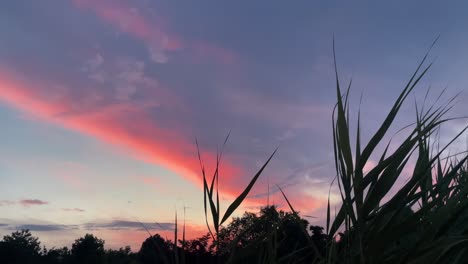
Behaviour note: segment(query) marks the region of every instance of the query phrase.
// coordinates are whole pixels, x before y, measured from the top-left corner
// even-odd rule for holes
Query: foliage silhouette
[[[142,264],[159,263],[167,263],[171,257],[170,251],[171,253],[172,246],[170,242],[166,241],[158,234],[152,236],[147,238],[142,244],[141,248],[138,254],[139,259]]]
[[[48,264],[72,263],[71,251],[70,251],[67,246],[62,248],[52,248],[48,250],[44,249],[42,258],[41,263]]]
[[[76,240],[75,241],[72,246],[71,253],[73,260],[79,263],[97,264],[101,264],[105,262],[104,240],[100,239],[96,237],[91,234],[86,234],[85,236]]]
[[[23,229],[12,233],[11,235],[4,236],[2,241],[0,241],[0,263],[9,264],[18,263],[30,264],[39,262],[41,253],[41,249],[39,239],[36,237],[32,236],[31,232],[27,229]]]
[[[126,246],[125,248],[121,248],[118,250],[106,250],[105,255],[105,263],[120,264],[129,264],[136,263],[137,255],[137,254],[132,252],[130,246]]]
[[[292,262],[303,261],[313,261],[314,255],[308,250],[301,250],[309,247],[309,234],[302,232],[310,226],[307,220],[299,218],[296,213],[280,211],[277,210],[276,206],[268,206],[261,209],[258,214],[247,212],[241,217],[234,218],[228,226],[222,228],[219,233],[221,254],[231,256],[231,261],[234,263],[244,262],[249,263],[257,263],[259,256],[263,254],[263,258],[287,259]],[[325,237],[320,237],[321,241],[317,241],[317,244],[325,245]],[[233,249],[232,241],[238,241]],[[271,247],[273,251],[263,250]],[[293,252],[297,252],[293,255],[289,255]],[[318,239],[318,235],[313,238]]]

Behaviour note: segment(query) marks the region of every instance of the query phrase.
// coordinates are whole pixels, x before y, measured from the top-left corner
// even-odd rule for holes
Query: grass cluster
[[[395,102],[389,113],[377,131],[365,146],[361,146],[359,116],[355,141],[352,144],[350,136],[348,91],[341,97],[340,85],[336,74],[337,96],[338,100],[333,117],[333,131],[336,172],[342,198],[342,205],[332,222],[330,218],[330,205],[328,205],[326,230],[329,238],[327,253],[320,262],[333,263],[464,263],[468,257],[468,224],[465,220],[468,215],[468,186],[465,182],[468,176],[467,164],[468,154],[458,160],[456,155],[451,158],[441,157],[451,144],[466,131],[466,127],[447,144],[441,147],[433,142],[438,129],[444,123],[454,119],[444,117],[453,106],[454,97],[440,107],[434,104],[426,108],[416,106],[416,121],[409,127],[410,131],[392,153],[388,153],[390,142],[388,142],[375,167],[364,173],[364,167],[388,131],[406,99],[430,68],[431,64],[425,67],[426,55]],[[416,160],[414,169],[406,182],[392,196],[389,192],[394,186],[397,180],[403,176],[402,172],[411,158]],[[342,245],[338,248],[335,239],[340,228],[344,230],[341,235]]]
[[[466,131],[467,126],[446,145],[440,146],[436,135],[441,125],[454,119],[445,117],[454,105],[455,96],[438,106],[438,100],[430,106],[416,104],[415,122],[409,126],[405,127],[404,131],[409,131],[401,142],[390,148],[390,142],[383,142],[393,124],[403,105],[432,65],[425,66],[427,58],[426,54],[377,130],[365,146],[361,141],[360,121],[360,112],[357,113],[357,128],[354,139],[350,128],[349,105],[350,83],[343,94],[335,64],[337,102],[333,112],[333,137],[337,184],[343,201],[333,218],[329,200],[327,210],[325,251],[319,250],[317,245],[310,238],[308,245],[281,259],[275,257],[275,248],[278,234],[273,230],[266,239],[272,241],[258,250],[260,263],[298,263],[296,255],[306,251],[315,257],[309,263],[465,263],[468,258],[468,165],[466,152],[448,157],[443,157],[450,145]],[[204,189],[204,205],[207,224],[214,241],[217,241],[220,227],[243,201],[265,167],[271,159],[273,154],[221,218],[219,207],[218,181],[219,177],[217,166],[210,185],[202,165]],[[368,171],[363,171],[370,157],[380,157],[374,167]],[[411,175],[404,175],[403,171],[411,160],[416,161]],[[398,178],[407,177],[407,181],[401,186],[396,185]],[[297,214],[292,205],[281,190],[292,212]],[[231,241],[234,249],[242,234]],[[208,211],[211,211],[212,229],[208,223]],[[378,146],[384,145],[384,151],[377,153]],[[232,249],[233,255],[243,253]],[[302,230],[307,238],[308,230]],[[396,193],[389,192],[397,187]],[[232,255],[229,260],[238,258]]]

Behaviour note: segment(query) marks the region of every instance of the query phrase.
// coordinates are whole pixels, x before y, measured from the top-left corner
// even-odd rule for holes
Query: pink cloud
[[[165,52],[175,50],[182,48],[182,44],[178,38],[169,34],[154,21],[152,23],[139,13],[138,9],[126,5],[120,1],[104,1],[82,0],[74,0],[73,2],[76,7],[82,9],[90,10],[96,14],[101,19],[105,22],[113,26],[120,31],[128,34],[147,43],[151,57],[155,62],[164,63],[168,60]]]
[[[144,104],[137,103],[130,101],[114,101],[102,104],[86,102],[86,96],[76,100],[67,91],[80,89],[66,88],[62,96],[55,98],[48,96],[48,90],[53,84],[39,80],[26,80],[18,77],[22,76],[3,69],[0,73],[0,99],[36,118],[45,121],[95,137],[103,141],[123,147],[130,155],[153,164],[159,164],[176,173],[201,188],[202,186],[200,169],[193,138],[188,139],[177,130],[165,128],[163,124],[157,122]],[[259,168],[248,168],[253,173],[245,175],[246,168],[234,163],[226,155],[221,168],[221,183],[220,188],[222,195],[230,201],[241,192],[252,175]],[[203,151],[203,158],[210,177],[215,166],[216,154],[208,151]],[[80,189],[87,188],[72,175],[64,173],[59,175],[60,179]],[[260,111],[258,118],[264,116],[269,118],[273,121],[282,122],[281,118],[265,111]],[[282,109],[290,113],[300,112],[302,108],[294,106],[286,106]],[[157,188],[161,188],[155,180],[145,178],[139,179]],[[264,200],[260,202],[250,198],[245,205],[265,205]],[[304,116],[304,120],[296,120],[291,124],[286,124],[300,127],[307,124]],[[277,103],[266,101],[267,106],[274,108]],[[268,153],[265,153],[265,159],[260,162],[265,162]],[[299,197],[293,201],[301,202]],[[164,95],[160,100],[165,101]],[[284,119],[291,121],[291,117]],[[151,94],[144,97],[153,97]],[[315,108],[309,111],[315,112]],[[321,109],[317,110],[322,113]]]
[[[200,169],[194,142],[176,131],[170,130],[158,125],[144,107],[130,102],[118,102],[101,105],[97,104],[84,104],[79,100],[75,100],[66,94],[62,97],[53,100],[48,97],[44,87],[50,87],[49,83],[34,80],[26,81],[13,74],[7,74],[7,70],[1,70],[0,75],[0,99],[25,112],[39,119],[90,135],[109,143],[122,146],[139,159],[162,165],[201,187]],[[234,183],[234,177],[242,175],[243,169],[230,163],[226,160],[222,167],[223,178],[230,182]],[[209,152],[204,152],[205,162],[208,168],[214,168],[216,154]],[[237,185],[224,185],[227,194],[237,194],[240,189]],[[63,174],[64,181],[74,181],[68,175]]]
[[[23,199],[19,201],[19,204],[23,205],[25,207],[33,206],[38,205],[45,205],[49,203],[46,201],[41,200],[37,199]]]
[[[73,4],[77,8],[91,11],[104,22],[114,27],[119,31],[142,41],[147,45],[148,51],[152,60],[158,63],[164,63],[168,61],[167,53],[183,50],[188,51],[195,62],[206,61],[212,61],[223,64],[231,64],[235,62],[237,56],[232,52],[219,46],[199,40],[188,40],[179,35],[168,30],[168,23],[162,18],[143,14],[141,10],[122,1],[110,1],[104,0],[100,1],[88,0],[73,0]]]

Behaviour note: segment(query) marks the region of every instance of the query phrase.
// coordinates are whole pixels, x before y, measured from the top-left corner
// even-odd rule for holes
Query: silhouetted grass
[[[278,187],[292,213],[277,212],[275,207],[264,207],[259,217],[247,214],[224,227],[234,212],[241,205],[276,152],[274,151],[245,188],[222,214],[219,201],[220,167],[224,146],[229,138],[229,133],[216,159],[216,165],[212,178],[207,176],[197,143],[197,147],[203,182],[203,199],[205,219],[209,235],[190,242],[185,240],[185,218],[182,233],[182,240],[178,239],[178,218],[175,212],[174,241],[166,241],[157,235],[153,235],[144,227],[150,236],[143,244],[139,254],[140,261],[153,259],[166,264],[177,264],[194,263],[189,256],[196,256],[208,263],[318,263],[322,264],[347,263],[422,263],[467,263],[468,255],[468,151],[445,156],[450,145],[467,130],[467,126],[445,145],[440,146],[437,137],[440,126],[455,119],[445,117],[453,107],[455,96],[440,105],[436,103],[425,106],[427,95],[422,106],[415,105],[415,122],[398,132],[408,131],[401,141],[390,148],[391,141],[384,141],[403,105],[433,64],[425,65],[429,51],[424,57],[377,130],[364,145],[361,136],[361,125],[360,110],[357,111],[357,126],[354,139],[350,122],[350,82],[343,94],[335,61],[336,89],[337,101],[332,114],[332,131],[336,176],[335,180],[341,194],[341,203],[333,218],[329,197],[327,206],[326,225],[325,229],[315,226],[310,227],[313,235],[309,233],[307,221],[301,218],[284,191]],[[16,241],[29,241],[31,258],[39,258],[39,245],[26,230],[0,241],[0,252],[10,252],[12,247],[19,252],[23,252],[24,246],[16,246]],[[64,256],[70,259],[74,255],[65,248],[61,250],[51,250],[42,257]],[[107,252],[107,258],[123,256],[129,260],[136,257],[129,250]],[[372,157],[379,157],[374,167],[367,171],[363,169]],[[415,161],[414,168],[409,176],[402,173],[410,161]],[[188,245],[203,245],[203,251],[189,249]],[[403,177],[408,179],[399,187],[397,181]],[[207,247],[210,236],[213,244]],[[379,147],[383,147],[383,152],[378,152]]]
[[[360,112],[357,113],[356,139],[351,138],[349,115],[349,97],[351,82],[343,95],[335,62],[337,103],[332,114],[332,127],[337,184],[343,201],[333,220],[329,201],[327,206],[326,233],[327,240],[325,252],[319,252],[314,241],[309,239],[309,246],[298,250],[281,259],[275,258],[276,234],[273,230],[267,239],[271,242],[258,249],[259,258],[257,263],[301,263],[295,256],[299,251],[309,250],[314,257],[306,263],[465,263],[468,256],[468,165],[466,151],[461,159],[441,157],[450,145],[466,131],[467,127],[463,129],[446,145],[435,148],[436,134],[441,125],[454,119],[445,117],[452,107],[455,97],[450,98],[447,102],[439,106],[435,104],[428,107],[415,107],[415,122],[409,127],[410,131],[399,144],[393,147],[394,151],[390,151],[390,142],[383,141],[404,103],[430,69],[432,64],[425,65],[427,53],[394,103],[388,114],[367,144],[363,145],[360,129],[361,125]],[[219,228],[242,202],[260,174],[271,159],[271,156],[245,190],[228,209],[220,221],[218,190],[214,199],[214,185],[218,186],[218,165],[209,186],[201,164],[204,184],[205,214],[210,207],[215,232],[212,236],[215,241],[218,236]],[[403,170],[411,159],[416,161],[414,169],[406,182],[401,186],[395,186],[397,180],[403,177]],[[368,173],[363,170],[371,157],[380,157],[375,166]],[[280,189],[292,212],[297,214],[284,192]],[[383,153],[376,153],[376,148],[381,145],[385,146]],[[389,192],[397,187],[395,195]],[[242,251],[231,251],[235,254],[242,254]]]

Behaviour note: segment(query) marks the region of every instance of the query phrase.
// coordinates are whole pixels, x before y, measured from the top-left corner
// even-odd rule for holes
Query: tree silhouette
[[[211,252],[209,246],[210,239],[210,235],[209,233],[205,235],[195,239],[189,240],[184,241],[180,240],[179,241],[185,251],[189,253],[197,254],[201,255],[206,254],[210,254]]]
[[[195,239],[189,240],[184,241],[180,240],[179,241],[182,246],[182,252],[184,252],[187,263],[217,263],[216,258],[213,253],[215,253],[211,250],[210,245],[211,236],[208,232],[207,234]]]
[[[171,247],[170,242],[165,241],[159,234],[157,234],[147,238],[142,244],[141,248],[138,254],[140,260],[142,264],[149,264],[168,263],[172,256],[171,251]]]
[[[266,259],[279,259],[284,257],[293,263],[313,260],[314,254],[310,249],[310,240],[313,241],[316,247],[324,247],[325,237],[319,235],[319,227],[314,227],[313,231],[317,233],[311,237],[306,231],[309,224],[308,221],[291,212],[278,211],[275,205],[261,208],[259,215],[248,211],[241,217],[236,218],[227,226],[221,229],[219,237],[220,241],[220,254],[225,255],[229,255],[242,256],[242,259],[235,259],[236,262],[255,262],[262,253]],[[292,252],[297,252],[293,256],[289,256]],[[235,249],[236,254],[232,254]]]
[[[111,249],[106,251],[106,263],[119,264],[129,264],[134,263],[134,258],[135,260],[136,254],[132,252],[130,246],[126,246],[125,248],[121,248],[118,250],[111,250]]]
[[[14,232],[10,235],[6,235],[0,243],[0,263],[7,264],[12,264],[21,263],[27,264],[38,263],[40,258],[40,251],[41,249],[39,239],[36,237],[32,236],[31,232],[27,229],[24,229],[19,231]]]
[[[71,254],[70,250],[66,247],[62,247],[64,248],[52,248],[48,250],[44,249],[41,262],[45,264],[60,264],[71,263],[72,259],[71,258]]]
[[[104,263],[104,256],[105,252],[104,249],[104,245],[105,241],[96,237],[91,234],[86,234],[85,236],[76,240],[72,245],[71,254],[73,258],[76,263],[91,264],[99,264]]]
[[[327,236],[323,231],[324,231],[324,228],[320,226],[310,226],[309,229],[312,233],[312,234],[311,238],[321,255],[324,255],[325,253],[326,244]]]

